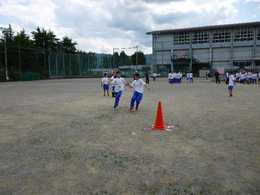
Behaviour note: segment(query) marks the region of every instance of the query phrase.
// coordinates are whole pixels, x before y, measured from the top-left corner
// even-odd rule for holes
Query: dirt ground
[[[128,113],[128,107],[132,92],[128,89],[123,96],[120,108],[114,113],[112,109],[113,99],[109,97],[103,97],[99,79],[75,79],[73,80],[60,80],[8,83],[0,83],[0,194],[34,195],[39,194],[49,195],[96,194],[138,194],[142,195],[149,194],[222,194],[260,195],[260,86],[238,85],[235,89],[235,94],[234,98],[228,98],[225,84],[217,85],[208,81],[196,81],[193,85],[185,83],[180,86],[170,86],[165,79],[151,83],[150,90],[146,90],[141,109],[138,113]],[[166,124],[173,124],[177,127],[171,132],[158,132],[144,131],[145,128],[151,127],[155,117],[156,104],[158,100],[162,100]]]

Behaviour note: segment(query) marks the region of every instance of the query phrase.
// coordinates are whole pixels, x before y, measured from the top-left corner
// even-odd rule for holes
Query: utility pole
[[[137,70],[138,60],[138,44],[136,47],[136,63],[135,70]]]
[[[8,63],[7,48],[7,40],[5,35],[4,37],[4,48],[5,62],[5,73],[6,81],[9,81],[9,76],[8,67]],[[5,28],[1,27],[0,28],[1,31],[6,33],[9,32],[10,32],[10,25],[9,28]]]
[[[174,66],[174,51],[175,50],[171,49],[171,69],[170,67],[171,71],[172,72],[173,72]]]

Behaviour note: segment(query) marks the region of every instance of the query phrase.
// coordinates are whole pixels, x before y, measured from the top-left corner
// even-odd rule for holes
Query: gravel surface
[[[238,85],[235,89],[235,97],[229,98],[225,84],[217,85],[208,81],[197,81],[193,84],[185,83],[179,86],[169,85],[165,79],[150,83],[150,90],[146,90],[140,111],[136,113],[129,113],[128,108],[132,91],[129,89],[125,92],[119,109],[114,112],[112,108],[113,101],[112,97],[103,97],[99,79],[74,79],[72,80],[58,80],[10,83],[0,83],[0,194],[16,194],[20,195],[49,194],[94,194],[141,194],[222,194],[260,195],[260,86]],[[166,123],[177,127],[171,132],[152,132],[143,130],[152,126],[155,116],[156,104],[160,99],[163,104],[164,114]]]

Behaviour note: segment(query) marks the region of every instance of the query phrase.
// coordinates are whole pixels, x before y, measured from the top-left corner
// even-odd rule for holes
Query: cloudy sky
[[[90,51],[111,53],[113,47],[131,47],[135,45],[139,45],[141,49],[147,53],[151,52],[151,37],[144,34],[148,31],[169,28],[175,28],[217,24],[256,21],[260,21],[260,0],[0,0],[0,26],[6,26],[10,23],[16,31],[24,29],[29,33],[38,26],[53,30],[60,38],[65,35],[69,36],[78,42],[78,49],[82,49],[86,51]]]

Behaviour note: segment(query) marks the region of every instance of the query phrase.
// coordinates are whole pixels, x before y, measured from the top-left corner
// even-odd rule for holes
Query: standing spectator
[[[215,73],[216,84],[220,84],[221,83],[220,80],[219,76],[220,76],[219,72],[217,70]]]
[[[149,84],[149,73],[147,71],[145,74],[146,82],[146,84]]]
[[[231,74],[230,74],[227,80],[228,80],[228,86],[229,96],[232,97],[233,95],[233,91],[235,84],[235,77]]]

